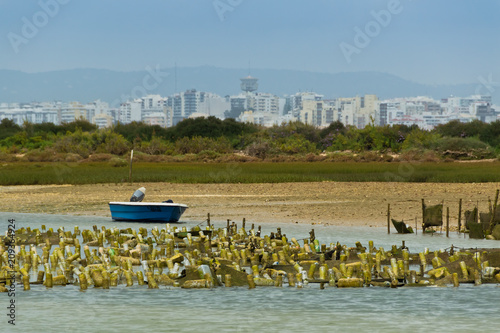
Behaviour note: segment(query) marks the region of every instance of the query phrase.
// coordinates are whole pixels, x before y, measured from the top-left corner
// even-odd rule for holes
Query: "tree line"
[[[324,128],[319,128],[299,122],[291,122],[266,128],[258,125],[238,122],[231,118],[223,120],[213,117],[186,119],[169,128],[137,122],[126,124],[119,123],[109,128],[100,129],[95,125],[83,120],[78,120],[58,125],[51,123],[32,124],[26,121],[21,127],[8,119],[3,119],[0,123],[0,159],[6,160],[8,155],[27,156],[40,161],[49,160],[68,160],[68,155],[74,159],[86,159],[95,154],[108,154],[121,156],[129,153],[131,149],[146,155],[158,156],[201,155],[203,160],[236,153],[254,158],[279,160],[279,157],[307,156],[311,160],[320,160],[326,156],[370,156],[389,161],[396,155],[433,159],[453,158],[473,159],[496,158],[500,153],[500,121],[485,123],[477,120],[467,123],[452,121],[446,124],[436,126],[433,130],[424,130],[415,125],[376,126],[371,124],[362,129],[345,125],[337,121]]]

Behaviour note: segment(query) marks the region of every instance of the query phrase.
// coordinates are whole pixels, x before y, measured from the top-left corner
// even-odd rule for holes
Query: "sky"
[[[393,74],[412,81],[428,84],[452,84],[484,82],[492,87],[500,80],[500,19],[500,1],[430,0],[205,0],[0,0],[0,68],[28,72],[37,72],[81,68],[93,68],[127,71],[143,70],[147,67],[193,67],[205,65],[228,68],[286,69],[334,73],[343,72],[374,71]]]

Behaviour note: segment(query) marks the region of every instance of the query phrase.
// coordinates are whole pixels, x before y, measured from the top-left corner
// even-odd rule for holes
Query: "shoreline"
[[[457,225],[459,199],[462,199],[462,213],[479,205],[479,211],[488,212],[489,199],[494,200],[496,189],[500,188],[500,183],[429,183],[333,182],[309,182],[303,183],[214,184],[189,184],[155,183],[75,185],[40,185],[0,186],[0,200],[3,212],[98,216],[110,217],[108,201],[128,201],[135,190],[142,186],[146,187],[146,196],[144,201],[159,202],[169,199],[189,206],[181,220],[204,221],[209,213],[214,220],[227,220],[240,221],[244,218],[250,223],[306,223],[323,225],[387,227],[387,208],[390,203],[392,217],[414,226],[417,218],[417,224],[421,226],[421,198],[425,199],[426,204],[433,205],[444,201],[444,222],[446,217],[446,207],[450,209],[450,227]]]

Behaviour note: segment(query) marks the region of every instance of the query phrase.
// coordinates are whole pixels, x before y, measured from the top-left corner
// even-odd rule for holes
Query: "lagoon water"
[[[7,308],[9,300],[6,293],[0,296],[0,332],[254,332],[341,332],[345,331],[366,332],[400,332],[404,331],[421,332],[469,332],[500,331],[500,289],[497,284],[476,286],[463,284],[458,288],[447,287],[399,288],[395,289],[374,287],[350,289],[338,289],[330,286],[320,291],[318,284],[309,284],[302,289],[290,288],[258,287],[254,289],[221,287],[208,290],[187,290],[162,286],[155,290],[136,285],[127,288],[123,285],[106,290],[90,288],[82,293],[77,286],[55,287],[49,290],[40,285],[32,285],[30,291],[24,292],[20,284],[16,289],[16,326],[8,325]],[[387,228],[323,226],[319,225],[262,223],[262,230],[265,235],[279,227],[288,237],[305,238],[313,227],[320,243],[338,242],[352,247],[358,240],[366,247],[369,240],[373,240],[375,246],[390,249],[392,245],[400,246],[403,239],[410,252],[418,252],[427,247],[431,250],[447,249],[452,246],[463,248],[500,247],[500,241],[472,240],[452,232],[447,239],[444,234],[426,235],[387,235]],[[0,213],[0,224],[5,231],[9,219],[16,219],[16,229],[23,227],[39,228],[42,224],[56,229],[62,225],[67,231],[78,225],[80,230],[92,228],[92,225],[125,228],[130,227],[138,229],[138,224],[113,222],[110,218],[78,216],[6,213]],[[186,221],[178,226],[193,227],[201,221]],[[154,225],[163,228],[164,224],[146,224],[149,231]],[[216,227],[224,227],[226,223],[213,221]]]

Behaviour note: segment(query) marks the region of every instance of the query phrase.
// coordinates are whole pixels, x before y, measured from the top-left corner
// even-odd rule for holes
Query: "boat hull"
[[[137,202],[136,202],[110,202],[109,205],[112,219],[116,221],[141,222],[178,222],[181,216],[188,207],[184,204],[168,203]]]

